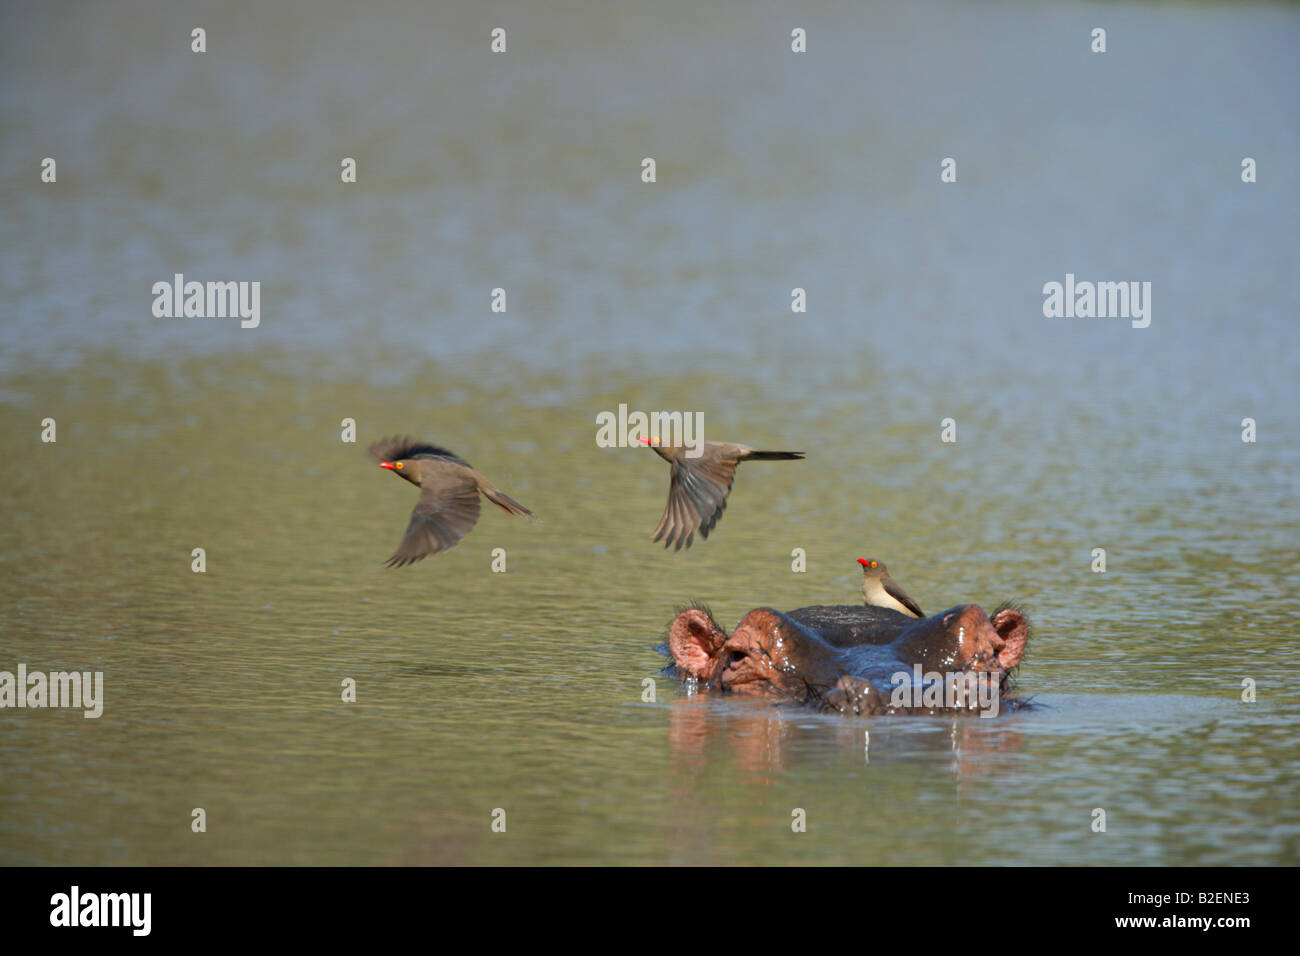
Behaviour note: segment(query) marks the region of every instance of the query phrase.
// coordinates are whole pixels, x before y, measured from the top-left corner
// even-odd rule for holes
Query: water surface
[[[386,5],[300,4],[203,12],[210,52],[188,52],[192,15],[151,8],[7,7],[0,31],[3,321],[0,325],[0,667],[104,672],[105,713],[0,710],[0,861],[8,863],[944,863],[1213,864],[1295,863],[1300,836],[1296,615],[1298,435],[1296,90],[1300,13],[1292,6],[897,5],[801,11],[811,52],[788,53],[791,13],[753,5]],[[848,720],[682,690],[655,649],[677,605],[701,598],[728,629],[751,607],[853,602],[862,555],[881,558],[925,609],[1020,599],[1037,627],[1019,686],[1038,706],[997,720]],[[715,535],[676,555],[649,542],[667,493],[667,467],[645,449],[598,449],[594,416],[619,406],[703,411],[707,436],[809,453],[806,462],[745,463]],[[364,456],[365,444],[404,432],[451,447],[539,516],[530,524],[490,508],[460,547],[408,569],[386,570],[416,495]],[[151,284],[173,275],[262,281],[262,323],[151,317]],[[1043,318],[1041,288],[1066,276],[1153,282],[1152,324]],[[1090,55],[1084,37],[1101,16],[1112,52]],[[489,28],[507,26],[509,53],[486,53]],[[358,184],[338,183],[340,157],[358,158]],[[43,155],[59,159],[58,184],[37,181]],[[942,157],[958,158],[958,183],[937,183]],[[658,158],[658,183],[639,182],[642,157]],[[808,289],[809,313],[789,312],[793,287]],[[1239,181],[1245,155],[1258,159],[1260,182]],[[508,289],[508,313],[487,309],[496,286]],[[39,442],[44,417],[57,419],[58,443]],[[208,811],[208,833],[189,831],[194,807]],[[356,419],[358,444],[340,441],[342,419]],[[207,573],[190,572],[194,547],[207,550]],[[957,443],[938,440],[944,418],[957,421]],[[357,703],[339,701],[343,679],[357,681]]]

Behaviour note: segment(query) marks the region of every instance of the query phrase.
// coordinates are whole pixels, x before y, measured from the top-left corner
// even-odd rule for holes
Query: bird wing
[[[923,618],[926,616],[919,606],[899,587],[891,581],[882,583],[885,591],[901,604],[915,613],[918,617]]]
[[[458,470],[438,475],[436,479],[427,478],[421,488],[421,494],[399,547],[387,563],[389,567],[401,567],[455,546],[474,526],[480,515],[479,491],[473,472]]]
[[[672,476],[667,505],[653,537],[656,542],[664,538],[665,548],[675,543],[675,550],[680,550],[684,543],[689,548],[697,529],[705,539],[720,517],[733,482],[737,461],[735,457],[711,456],[707,455],[692,460],[681,453],[672,461]]]
[[[434,445],[403,436],[382,439],[369,446],[369,453],[380,461],[393,461],[418,458],[440,458],[470,467],[467,462],[448,450]]]

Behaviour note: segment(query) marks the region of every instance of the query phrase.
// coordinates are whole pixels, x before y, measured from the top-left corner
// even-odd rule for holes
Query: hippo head
[[[907,664],[921,664],[926,670],[945,671],[1010,671],[1018,665],[1024,653],[1028,638],[1028,624],[1022,613],[1013,606],[1000,606],[990,618],[979,605],[970,604],[955,607],[934,616],[917,621],[901,631],[894,645],[900,661]]]
[[[961,605],[920,620],[873,608],[804,609],[802,620],[808,622],[820,619],[809,611],[833,611],[834,626],[818,627],[765,607],[746,614],[729,637],[704,609],[692,607],[680,612],[669,627],[668,647],[681,674],[711,688],[740,693],[777,695],[829,709],[859,713],[897,713],[902,709],[889,703],[892,675],[919,665],[924,672],[976,672],[993,674],[1000,688],[1024,655],[1029,627],[1022,613],[1012,606],[999,607],[990,618],[978,605]],[[846,612],[861,617],[866,626],[845,630]]]
[[[689,608],[680,613],[669,627],[668,647],[681,673],[710,687],[734,692],[780,694],[804,701],[817,686],[830,686],[840,674],[837,651],[812,631],[771,608],[758,608],[745,616],[729,637],[703,609]]]

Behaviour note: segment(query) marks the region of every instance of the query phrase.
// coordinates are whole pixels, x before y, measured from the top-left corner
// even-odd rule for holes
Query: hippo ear
[[[678,668],[688,675],[701,680],[708,680],[712,675],[716,655],[728,638],[709,615],[697,608],[690,608],[678,615],[669,628],[668,641],[669,649]]]
[[[1004,668],[1009,669],[1018,665],[1024,653],[1029,635],[1028,623],[1021,612],[1014,608],[1005,608],[995,613],[991,621],[992,625],[1004,642],[1004,646],[998,651],[997,658]]]

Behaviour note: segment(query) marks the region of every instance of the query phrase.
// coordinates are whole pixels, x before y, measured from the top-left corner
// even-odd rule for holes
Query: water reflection
[[[1028,710],[1006,719],[1012,726],[993,726],[999,719],[898,716],[867,718],[812,713],[791,705],[750,697],[702,692],[675,697],[670,704],[669,739],[675,772],[684,777],[716,760],[726,760],[744,772],[747,783],[770,783],[804,763],[821,759],[832,752],[840,763],[852,759],[855,751],[862,764],[886,773],[891,762],[920,760],[935,766],[945,765],[954,777],[995,773],[1007,764],[998,758],[1014,756],[1024,745],[1024,735],[1014,727],[1014,721],[1030,719]]]

